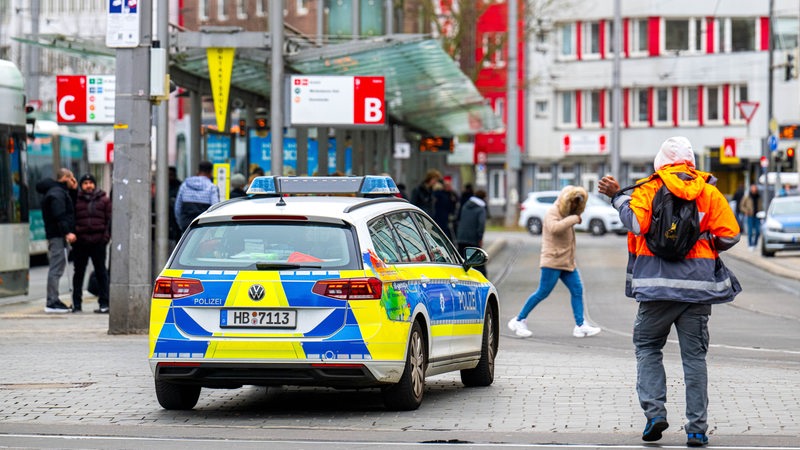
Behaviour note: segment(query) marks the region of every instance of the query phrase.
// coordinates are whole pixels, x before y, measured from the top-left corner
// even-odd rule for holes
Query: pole
[[[111,252],[109,334],[140,334],[148,332],[149,306],[152,289],[150,244],[144,244],[151,242],[151,181],[150,176],[151,154],[151,111],[149,77],[152,34],[152,11],[150,7],[139,8],[140,20],[140,41],[135,48],[116,48],[116,81],[114,133],[115,153],[112,181],[113,211]]]
[[[507,103],[506,136],[506,202],[504,222],[504,227],[512,227],[516,224],[517,212],[516,206],[518,198],[518,172],[521,164],[519,149],[517,143],[517,118],[518,98],[517,94],[518,58],[518,0],[509,0],[508,5],[508,54],[507,77]]]
[[[155,204],[156,212],[155,266],[154,270],[160,270],[166,263],[169,247],[168,238],[169,214],[168,148],[169,138],[169,102],[165,98],[156,108],[158,125],[156,129],[157,136],[156,161],[156,200]],[[169,41],[168,26],[169,2],[165,0],[159,0],[157,7],[157,35],[160,47],[166,50],[166,62],[164,66],[168,71],[169,53]],[[168,93],[170,86],[164,86]],[[157,77],[165,74],[156,74]]]
[[[767,97],[768,113],[768,125],[767,138],[772,134],[771,125],[774,119],[773,110],[773,101],[774,81],[773,77],[774,53],[774,35],[773,28],[774,6],[774,0],[770,0],[769,5],[769,18],[768,22],[769,30],[768,72],[768,93]],[[763,192],[763,200],[762,205],[765,210],[771,200],[768,188],[768,177],[769,169],[764,173]],[[764,139],[762,143],[762,156],[766,157],[769,167],[771,159],[770,150],[767,145],[768,139]],[[753,205],[757,208],[759,205]]]
[[[621,17],[621,0],[614,0],[614,28],[613,43],[614,47],[612,83],[612,120],[611,151],[611,174],[616,180],[621,180],[621,131],[620,127],[621,117],[621,49],[622,44],[621,33],[622,24]],[[621,184],[628,184],[625,181]]]
[[[283,34],[283,0],[269,1],[270,32],[271,40],[271,74],[270,115],[271,121],[270,125],[271,147],[271,175],[283,175],[283,115],[282,110],[283,104],[284,74],[283,47],[284,43]]]

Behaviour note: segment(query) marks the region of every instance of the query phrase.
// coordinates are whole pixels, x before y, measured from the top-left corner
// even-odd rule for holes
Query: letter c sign
[[[68,76],[65,75],[56,77],[57,91],[57,119],[58,123],[86,123],[87,107],[86,76],[81,75],[77,76]]]

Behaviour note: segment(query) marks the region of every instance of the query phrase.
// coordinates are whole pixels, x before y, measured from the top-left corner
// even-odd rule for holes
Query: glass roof
[[[391,35],[368,40],[354,41],[317,47],[303,47],[287,57],[286,74],[369,76],[384,76],[386,83],[386,102],[389,114],[393,120],[425,134],[443,136],[468,135],[500,129],[502,124],[480,94],[474,84],[458,67],[451,57],[445,53],[437,41],[420,35]],[[268,105],[270,92],[270,49],[239,48],[236,52],[232,77],[231,96],[258,105]],[[170,57],[170,74],[177,85],[206,94],[210,93],[208,67],[205,49],[196,48],[172,53]],[[115,57],[115,51],[98,42],[56,35],[41,35],[36,38],[14,38],[19,41],[92,57]]]

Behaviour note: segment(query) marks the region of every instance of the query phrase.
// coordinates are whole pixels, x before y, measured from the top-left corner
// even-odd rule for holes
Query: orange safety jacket
[[[630,195],[616,195],[613,203],[628,231],[628,251],[629,255],[626,277],[626,295],[640,301],[664,300],[697,303],[720,303],[732,301],[735,294],[727,271],[721,271],[717,262],[718,252],[729,249],[740,240],[740,230],[736,218],[726,199],[713,184],[716,180],[711,174],[699,171],[683,162],[664,167],[657,171],[658,176],[651,176],[649,181],[634,189]],[[700,219],[701,236],[683,260],[675,262],[667,261],[654,255],[648,248],[644,237],[650,227],[652,215],[652,202],[657,192],[664,183],[675,196],[696,202]]]

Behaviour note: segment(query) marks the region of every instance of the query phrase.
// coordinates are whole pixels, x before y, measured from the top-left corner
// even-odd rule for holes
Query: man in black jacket
[[[42,202],[42,212],[46,235],[48,240],[49,266],[47,280],[47,297],[45,309],[45,313],[66,313],[72,309],[59,300],[59,281],[65,270],[67,262],[66,252],[67,244],[75,242],[75,217],[73,200],[69,190],[77,190],[77,181],[70,169],[62,168],[57,171],[56,180],[48,179],[43,180],[36,185],[37,192],[44,195]]]

